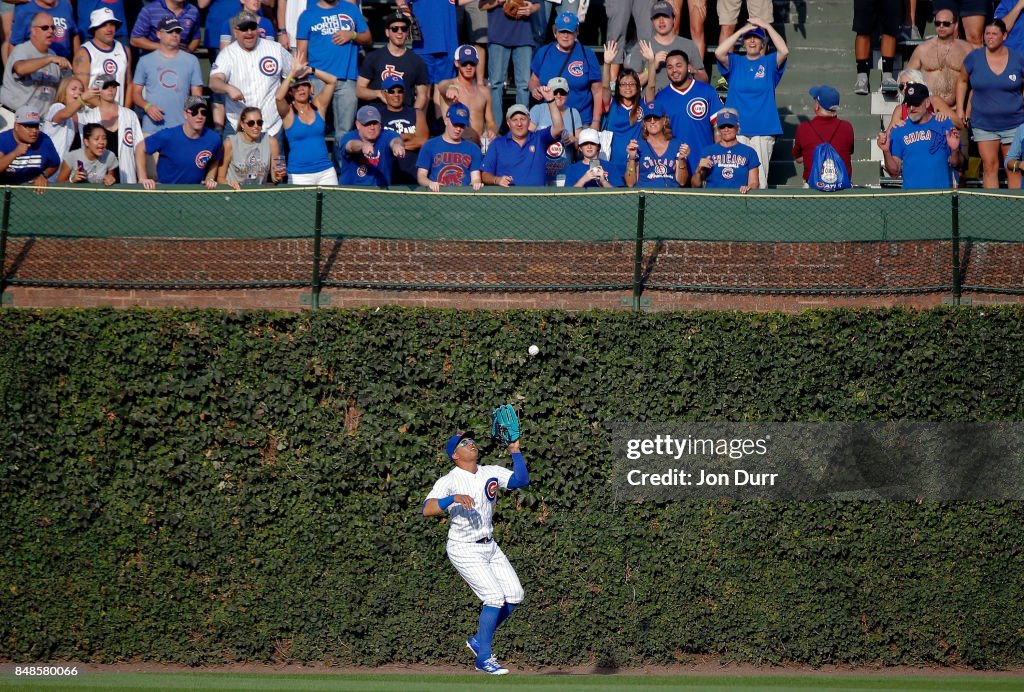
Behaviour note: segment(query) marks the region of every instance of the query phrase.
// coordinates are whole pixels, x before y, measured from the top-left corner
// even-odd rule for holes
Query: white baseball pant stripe
[[[478,598],[485,606],[500,607],[506,602],[514,604],[521,603],[525,595],[517,574],[506,556],[496,542],[484,544],[460,542],[449,540],[447,544],[447,553],[450,561]]]

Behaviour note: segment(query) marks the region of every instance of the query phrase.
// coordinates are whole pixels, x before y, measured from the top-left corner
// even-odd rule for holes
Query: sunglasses
[[[560,95],[567,96],[568,92],[564,90],[560,89],[556,90],[552,92],[556,95]]]
[[[209,112],[207,108],[203,107],[195,106],[186,110],[190,115],[195,116],[200,115],[207,116]]]
[[[473,444],[475,447],[475,442],[473,439],[469,438],[465,438],[458,443],[457,448],[460,448],[465,446],[469,444]]]
[[[39,123],[19,123],[20,126],[25,128],[34,129],[39,129],[40,127]]]
[[[250,23],[246,23],[237,26],[236,29],[243,32],[254,31],[258,29],[258,24]]]
[[[938,27],[950,27],[956,23],[952,21],[945,21],[935,20],[935,25]]]
[[[32,27],[35,28],[45,31],[50,31],[54,30],[54,26],[52,25],[36,25]]]
[[[260,119],[253,120],[249,120],[245,121],[246,125],[251,127],[256,126],[262,127],[264,124],[264,120]]]
[[[388,30],[394,33],[402,32],[403,33],[407,33],[409,30],[406,25],[393,25],[388,27]]]
[[[393,94],[404,94],[404,88],[398,87],[394,87],[389,89],[388,90],[387,88],[386,93]]]

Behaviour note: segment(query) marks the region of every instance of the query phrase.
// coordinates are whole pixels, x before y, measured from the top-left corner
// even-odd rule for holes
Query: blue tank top
[[[303,123],[296,112],[291,126],[285,129],[285,136],[289,146],[289,154],[287,166],[289,173],[298,174],[316,173],[332,167],[331,162],[327,154],[325,139],[325,123],[318,111],[314,111],[316,120],[311,124]]]

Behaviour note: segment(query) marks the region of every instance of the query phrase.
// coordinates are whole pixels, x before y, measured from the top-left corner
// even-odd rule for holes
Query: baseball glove
[[[529,0],[505,0],[503,7],[503,11],[507,17],[514,20],[523,19],[519,13],[521,8],[528,4]]]
[[[495,409],[492,414],[491,437],[499,444],[506,447],[520,438],[520,422],[517,414],[514,408],[509,404],[503,404]]]

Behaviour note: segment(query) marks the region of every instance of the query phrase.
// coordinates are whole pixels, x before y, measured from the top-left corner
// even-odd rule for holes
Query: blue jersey
[[[761,56],[753,60],[745,56],[733,53],[728,56],[728,65],[724,67],[719,63],[722,74],[728,81],[729,88],[726,105],[738,110],[743,136],[777,136],[783,133],[776,103],[775,90],[785,70],[786,62],[779,68],[776,55]]]
[[[528,133],[525,141],[521,146],[513,140],[511,133],[493,140],[483,158],[481,170],[496,176],[510,176],[514,186],[545,186],[546,172],[547,148],[558,141],[551,136],[550,128],[545,128]]]
[[[36,142],[31,145],[25,153],[15,158],[0,175],[0,184],[7,185],[18,185],[31,181],[48,169],[60,167],[61,160],[49,136],[41,132]],[[12,129],[0,133],[0,155],[14,151],[18,145]]]
[[[157,180],[164,184],[201,184],[206,176],[207,168],[218,160],[221,152],[221,138],[216,132],[204,128],[197,139],[193,139],[185,135],[183,127],[167,128],[148,136],[145,140],[147,154],[159,154],[157,162]]]
[[[308,64],[336,76],[340,80],[356,80],[358,76],[358,67],[357,62],[359,47],[351,40],[339,47],[332,42],[332,37],[339,31],[354,31],[360,34],[369,28],[357,5],[342,0],[329,9],[319,7],[315,2],[308,4],[298,19],[296,39],[308,41],[307,52]]]
[[[903,189],[950,189],[953,180],[952,171],[947,158],[952,154],[944,135],[953,128],[949,121],[941,122],[932,117],[927,123],[919,124],[907,119],[903,126],[893,129],[890,133],[890,154],[902,160]]]
[[[457,143],[451,143],[444,140],[442,135],[425,142],[418,153],[417,168],[426,169],[430,181],[438,183],[442,186],[466,186],[471,184],[471,172],[481,170],[482,156],[479,146],[464,140]]]
[[[456,17],[455,3],[451,0],[410,0],[410,7],[421,28],[422,40],[413,44],[414,51],[419,54],[444,54],[453,61],[455,51],[459,44]]]
[[[739,188],[748,184],[750,170],[756,169],[760,164],[758,156],[754,149],[741,143],[737,143],[731,147],[726,147],[720,144],[713,144],[704,148],[701,154],[701,158],[710,158],[713,165],[705,178],[705,188]]]
[[[360,136],[357,130],[348,131],[342,139],[340,150],[343,152],[339,180],[339,185],[356,186],[385,187],[390,186],[393,161],[391,142],[401,137],[393,131],[382,129],[379,137],[375,143],[372,154],[367,158],[361,152],[353,154],[346,151],[347,145],[354,140],[359,141]]]
[[[624,168],[627,155],[626,150],[630,141],[635,139],[639,142],[642,136],[643,103],[637,105],[635,122],[631,123],[629,109],[614,101],[610,105],[605,121],[603,130],[613,132],[610,155],[610,160],[617,169]]]
[[[713,87],[705,83],[691,79],[685,88],[679,89],[671,85],[658,92],[655,101],[663,107],[668,116],[673,136],[687,143],[691,149],[688,162],[691,171],[695,171],[700,158],[700,152],[714,142],[712,118],[724,105]]]
[[[676,137],[672,137],[663,155],[658,155],[647,141],[642,138],[638,141],[637,181],[635,187],[658,188],[675,188],[679,187],[676,177],[677,169],[677,158],[679,150],[684,141]]]
[[[1013,129],[1024,122],[1024,101],[1021,96],[1024,85],[1024,55],[1012,49],[1008,50],[1009,54],[1007,66],[999,76],[993,73],[985,57],[986,49],[981,47],[971,52],[964,58],[963,66],[970,76],[972,95],[971,125],[984,130],[993,131]]]
[[[58,0],[54,8],[46,8],[33,1],[14,5],[14,9],[10,41],[13,46],[30,40],[32,19],[38,12],[45,12],[53,17],[53,41],[49,48],[57,55],[71,60],[73,56],[73,40],[78,31],[74,18],[74,13],[69,0]]]
[[[588,125],[593,122],[594,104],[591,84],[601,81],[601,68],[596,56],[591,49],[577,41],[569,54],[561,52],[555,43],[548,44],[536,51],[531,64],[531,72],[538,77],[541,84],[545,85],[554,77],[564,77],[570,86],[567,101],[567,108],[574,108],[578,110],[584,123]]]

